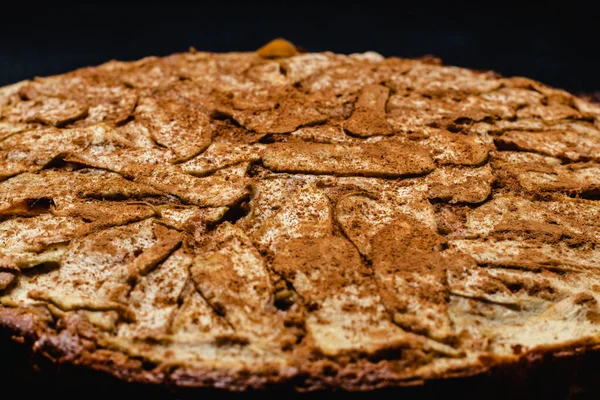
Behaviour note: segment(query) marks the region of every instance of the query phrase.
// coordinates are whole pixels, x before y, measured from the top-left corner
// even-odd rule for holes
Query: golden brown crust
[[[269,376],[255,377],[245,375],[239,376],[228,374],[224,375],[214,371],[188,370],[178,369],[167,371],[153,370],[139,360],[131,359],[118,352],[85,348],[85,354],[77,352],[84,349],[81,336],[65,333],[59,338],[48,332],[44,314],[39,315],[28,310],[4,309],[0,312],[0,327],[7,329],[13,340],[33,346],[35,352],[60,364],[65,363],[91,369],[114,376],[123,381],[165,386],[175,389],[191,388],[222,389],[230,391],[265,390],[288,390],[288,380],[292,378],[299,392],[326,391],[344,389],[355,392],[361,392],[392,387],[421,387],[427,383],[428,392],[423,389],[417,393],[437,396],[441,393],[448,393],[448,387],[435,385],[443,380],[460,378],[452,388],[468,398],[476,398],[494,385],[503,385],[505,390],[518,390],[520,398],[532,394],[539,394],[545,391],[531,383],[518,383],[537,369],[553,367],[557,380],[551,384],[546,381],[547,375],[543,377],[545,386],[554,390],[565,385],[567,392],[553,392],[557,396],[570,395],[569,385],[578,392],[586,389],[591,382],[579,382],[571,376],[573,363],[562,361],[583,356],[589,358],[598,352],[598,346],[582,343],[559,349],[542,349],[524,354],[508,363],[492,359],[485,359],[478,368],[449,371],[429,383],[419,378],[399,380],[393,378],[384,366],[363,368],[358,375],[355,371],[337,371],[339,375],[332,375],[329,369],[325,375],[309,376],[307,371],[294,377]],[[487,377],[481,382],[466,379],[482,375]],[[90,375],[88,379],[97,380],[99,375]],[[381,392],[382,395],[394,395],[395,392]],[[503,398],[501,394],[490,398]],[[327,362],[322,368],[331,367]],[[576,367],[582,367],[576,360]],[[18,355],[25,354],[19,350]],[[50,372],[46,366],[45,373]],[[83,385],[91,383],[86,380]],[[581,388],[578,384],[587,385]],[[592,379],[597,375],[591,374]]]
[[[63,75],[25,82],[0,90],[0,327],[54,361],[107,372],[123,380],[180,387],[218,388],[233,391],[285,387],[303,391],[342,389],[356,391],[423,384],[433,380],[478,375],[520,363],[531,363],[540,355],[595,350],[600,342],[600,204],[600,110],[595,104],[524,78],[503,78],[423,60],[386,59],[375,53],[349,55],[301,53],[288,42],[278,41],[254,53],[213,54],[194,52],[127,63],[113,62]]]

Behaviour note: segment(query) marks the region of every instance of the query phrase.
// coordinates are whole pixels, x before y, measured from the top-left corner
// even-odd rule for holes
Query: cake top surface
[[[503,78],[496,74],[442,65],[440,60],[387,58],[372,52],[362,54],[304,53],[281,39],[253,53],[188,53],[129,62],[114,61],[62,75],[21,82],[0,89],[0,326],[18,333],[60,361],[87,365],[129,380],[239,390],[286,383],[302,390],[337,388],[356,390],[411,384],[428,379],[470,375],[541,352],[594,347],[600,338],[599,284],[600,246],[600,106],[527,78]]]

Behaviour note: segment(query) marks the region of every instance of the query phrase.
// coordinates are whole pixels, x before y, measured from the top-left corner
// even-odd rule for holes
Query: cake
[[[532,80],[444,65],[432,56],[419,59],[386,58],[374,52],[358,54],[308,53],[279,38],[255,52],[217,54],[196,51],[129,62],[115,61],[61,75],[23,81],[0,89],[0,329],[54,363],[104,372],[128,382],[233,391],[274,388],[307,391],[327,390],[367,391],[479,376],[500,367],[530,364],[544,356],[572,357],[600,346],[600,105]]]

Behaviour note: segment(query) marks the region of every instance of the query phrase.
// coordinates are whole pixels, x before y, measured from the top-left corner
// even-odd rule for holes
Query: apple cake
[[[359,54],[309,53],[278,39],[255,52],[209,53],[196,51],[129,62],[114,61],[65,74],[20,82],[0,89],[0,329],[56,363],[103,371],[124,380],[179,387],[210,387],[234,391],[274,387],[305,391],[338,389],[356,391],[421,384],[433,380],[474,376],[504,365],[528,362],[544,354],[571,355],[598,349],[600,339],[600,106],[533,80],[443,65],[432,56],[419,59],[386,58],[374,52]]]

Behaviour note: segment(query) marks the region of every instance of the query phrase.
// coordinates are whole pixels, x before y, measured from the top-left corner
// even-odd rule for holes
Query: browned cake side
[[[34,350],[57,362],[90,367],[130,381],[234,390],[282,385],[300,390],[333,389],[361,390],[419,384],[427,380],[480,374],[493,368],[535,359],[541,353],[567,354],[596,348],[600,342],[600,162],[600,106],[526,78],[502,78],[492,73],[443,66],[435,59],[410,60],[366,54],[299,53],[290,43],[275,42],[255,53],[188,53],[131,62],[113,62],[63,75],[23,82],[0,89],[0,328],[30,342]]]

